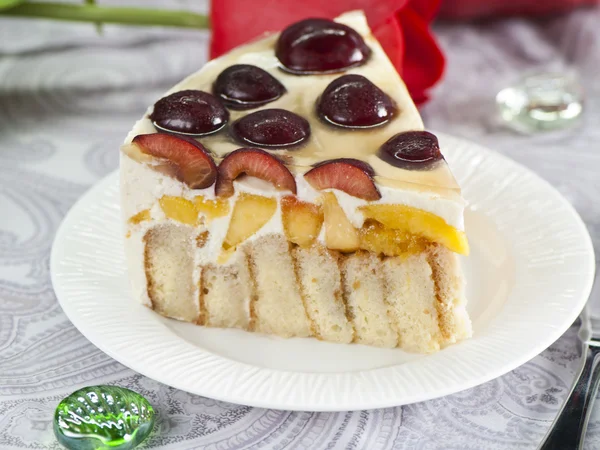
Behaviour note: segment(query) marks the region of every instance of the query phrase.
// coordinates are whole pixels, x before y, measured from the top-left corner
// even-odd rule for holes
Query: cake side
[[[445,248],[432,244],[423,253],[391,257],[381,257],[368,252],[343,253],[327,249],[318,244],[305,249],[289,243],[283,235],[269,234],[240,246],[240,251],[225,265],[219,266],[217,275],[213,265],[199,263],[184,255],[192,254],[197,245],[196,238],[186,235],[185,226],[172,223],[149,229],[144,236],[147,246],[144,258],[144,269],[151,308],[168,317],[213,327],[233,327],[285,337],[310,337],[340,343],[356,343],[389,348],[397,347],[416,352],[432,352],[471,335],[470,323],[463,310],[465,301],[460,278],[452,278],[459,270],[457,259]],[[196,287],[190,289],[191,283],[196,278],[200,280]],[[181,247],[186,245],[190,248],[187,253]],[[331,263],[324,266],[324,257]]]
[[[456,253],[440,244],[450,239],[442,233],[436,242],[376,225],[377,234],[369,233],[373,226],[359,210],[372,204],[347,199],[343,192],[328,191],[331,199],[337,203],[341,217],[321,213],[324,193],[305,194],[306,199],[289,202],[290,195],[258,189],[254,180],[236,181],[236,194],[221,204],[221,215],[197,209],[197,205],[212,201],[180,186],[170,178],[143,166],[123,155],[121,192],[126,202],[123,213],[127,218],[125,243],[134,293],[140,302],[168,317],[214,327],[231,327],[288,337],[314,337],[331,342],[364,344],[385,347],[400,347],[410,351],[431,352],[470,336],[471,328],[465,308],[464,283]],[[345,220],[359,239],[358,248],[347,251],[331,248],[332,234],[338,233],[340,220]],[[318,213],[311,216],[297,215],[292,234],[284,223],[288,208],[296,208],[311,204]],[[231,248],[226,243],[238,235],[236,223],[256,231]],[[252,199],[250,217],[240,206],[248,198]],[[343,233],[333,241],[338,244],[348,237]],[[332,230],[328,233],[325,223],[332,220]],[[143,189],[142,178],[153,188]],[[447,226],[456,235],[460,235],[459,229]],[[268,207],[259,209],[262,198]],[[382,203],[385,208],[395,206]]]

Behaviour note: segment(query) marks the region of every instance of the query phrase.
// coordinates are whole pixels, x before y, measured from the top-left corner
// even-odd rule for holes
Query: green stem
[[[97,33],[100,35],[103,33],[103,29],[102,24],[101,22],[96,22],[96,25],[95,23]],[[88,5],[96,5],[96,0],[84,0],[84,3]]]
[[[209,21],[207,16],[184,11],[110,7],[100,7],[88,4],[82,5],[58,3],[46,3],[26,2],[15,7],[0,11],[0,16],[11,16],[54,19],[58,20],[135,25],[150,25],[180,27],[201,29],[209,27]]]

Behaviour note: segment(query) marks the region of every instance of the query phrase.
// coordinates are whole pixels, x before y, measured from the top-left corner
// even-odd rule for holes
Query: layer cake
[[[127,262],[134,298],[163,316],[211,327],[235,328],[285,337],[312,337],[326,341],[401,348],[416,352],[432,352],[470,336],[472,328],[465,308],[464,281],[457,255],[469,253],[463,220],[464,203],[460,189],[444,159],[436,137],[426,130],[405,86],[368,27],[362,12],[348,12],[335,20],[309,19],[293,24],[285,30],[240,47],[210,62],[167,92],[131,130],[121,150],[121,186]]]

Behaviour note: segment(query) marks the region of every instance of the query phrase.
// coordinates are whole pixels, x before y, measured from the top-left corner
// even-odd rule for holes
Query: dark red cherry
[[[381,199],[381,195],[376,186],[373,180],[373,170],[369,165],[359,160],[348,158],[342,158],[322,162],[306,173],[304,177],[311,186],[317,190],[332,189],[337,189],[343,191],[352,196],[366,200],[372,201]]]
[[[239,141],[244,144],[250,144],[254,146],[283,148],[299,144],[308,139],[310,135],[310,126],[307,120],[289,111],[281,109],[266,109],[251,113],[233,123],[232,128],[232,135]]]
[[[366,173],[371,177],[375,177],[375,172],[371,165],[364,161],[352,158],[340,158],[336,159],[323,161],[313,165],[314,169],[315,168],[331,163],[343,163],[350,164],[360,169]]]
[[[388,122],[396,114],[396,106],[393,100],[374,84],[362,75],[351,74],[340,77],[333,81],[326,87],[317,104],[317,111],[320,118],[334,125],[350,128],[367,128],[382,125]]]
[[[391,138],[380,147],[379,153],[379,157],[383,160],[394,166],[407,169],[426,169],[430,168],[432,164],[444,158],[440,151],[437,137],[431,133],[424,131],[409,131],[397,134]]]
[[[203,135],[212,133],[222,128],[227,122],[229,118],[229,113],[219,99],[208,93],[197,90],[185,90],[176,92],[161,99],[155,103],[153,112],[150,117],[156,127],[165,131],[193,135]]]
[[[282,65],[282,69],[295,74],[307,74],[339,72],[352,67],[358,66],[366,62],[371,52],[359,33],[348,26],[325,19],[312,18],[301,21],[291,25],[283,31],[277,41],[275,53]]]
[[[213,93],[219,97],[229,108],[239,110],[255,108],[273,101],[281,97],[286,91],[285,87],[274,77],[264,70],[256,66],[244,64],[229,66],[224,71],[220,73],[215,82],[213,88]]]

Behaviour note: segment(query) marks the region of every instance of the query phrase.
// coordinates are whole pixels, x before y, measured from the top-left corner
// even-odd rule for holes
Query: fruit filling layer
[[[128,221],[131,230],[142,231],[163,221],[172,221],[210,232],[210,241],[206,257],[212,262],[225,263],[239,246],[246,242],[271,233],[284,234],[290,243],[303,247],[318,243],[330,249],[345,252],[364,250],[387,256],[405,255],[420,252],[430,243],[438,243],[457,253],[468,254],[469,248],[462,226],[462,208],[444,199],[432,200],[417,192],[405,192],[402,204],[389,202],[392,194],[399,195],[398,191],[384,188],[380,200],[368,201],[355,197],[335,188],[316,189],[304,177],[292,178],[298,195],[294,195],[290,189],[278,190],[273,184],[250,175],[232,181],[233,193],[230,197],[216,196],[213,188],[194,190],[187,188],[168,176],[130,161],[124,161],[125,174],[132,171],[157,187],[152,191],[141,190],[130,193],[129,203],[136,204],[139,210],[131,215]],[[431,208],[433,203],[449,221],[418,206],[425,206]]]
[[[362,249],[388,256],[396,256],[420,252],[430,243],[438,243],[457,253],[468,254],[469,249],[465,234],[431,213],[405,205],[375,204],[361,206],[354,213],[362,214],[362,224],[357,226],[350,219],[333,191],[326,191],[316,198],[314,203],[301,200],[293,195],[271,197],[243,192],[228,200],[211,200],[199,195],[192,198],[164,195],[158,200],[159,212],[151,214],[152,208],[143,210],[131,217],[129,223],[134,226],[150,221],[154,224],[163,220],[169,220],[214,232],[212,222],[220,218],[226,219],[214,226],[226,230],[220,246],[223,254],[230,253],[246,241],[265,234],[262,230],[269,222],[273,222],[265,233],[282,233],[292,243],[306,248],[319,241],[329,249],[350,252]]]

